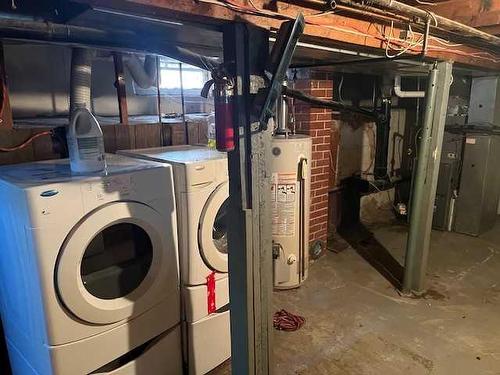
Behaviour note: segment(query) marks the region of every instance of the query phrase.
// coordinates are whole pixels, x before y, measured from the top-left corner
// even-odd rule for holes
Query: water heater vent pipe
[[[288,110],[288,105],[287,98],[286,94],[282,93],[278,98],[276,102],[276,117],[277,127],[275,131],[275,135],[283,135],[287,136],[290,132],[288,128],[289,115]],[[288,82],[284,81],[282,86],[286,87]]]

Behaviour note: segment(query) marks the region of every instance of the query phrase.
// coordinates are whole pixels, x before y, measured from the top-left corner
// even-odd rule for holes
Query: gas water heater
[[[308,275],[309,247],[310,186],[311,182],[310,173],[312,146],[312,141],[310,137],[302,134],[291,134],[287,127],[288,118],[286,109],[287,105],[285,97],[280,99],[277,105],[277,120],[278,126],[273,137],[271,149],[272,153],[271,164],[272,222],[273,256],[274,287],[278,289],[286,289],[299,287]]]

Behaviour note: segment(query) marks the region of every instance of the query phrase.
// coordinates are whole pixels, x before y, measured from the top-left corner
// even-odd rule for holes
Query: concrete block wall
[[[310,243],[320,240],[326,242],[328,233],[328,193],[330,184],[335,183],[331,177],[335,176],[336,156],[336,147],[333,156],[331,146],[332,128],[336,129],[336,123],[334,119],[334,113],[331,109],[315,108],[302,102],[295,101],[294,106],[297,133],[307,134],[312,137],[312,160],[310,164],[311,178],[311,203],[310,226]],[[320,72],[307,72],[300,75],[300,78],[295,81],[295,88],[315,97],[329,99],[333,97],[333,80],[329,74]],[[333,137],[338,143],[338,134]]]

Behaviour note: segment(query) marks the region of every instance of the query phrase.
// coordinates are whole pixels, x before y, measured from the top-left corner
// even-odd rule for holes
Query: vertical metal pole
[[[410,225],[407,243],[403,292],[420,294],[425,290],[425,277],[427,266],[435,198],[446,115],[451,80],[452,66],[451,62],[440,62],[435,64],[430,72],[428,86],[426,93],[426,105],[422,128],[422,132],[418,155],[417,166],[410,209]]]
[[[157,100],[158,122],[160,130],[160,145],[163,146],[165,145],[164,138],[161,109],[161,99],[160,78],[160,66],[159,57],[157,56],[155,57],[156,71],[156,82]]]
[[[183,72],[182,63],[179,63],[180,84],[181,96],[182,116],[182,118],[184,126],[185,134],[186,144],[189,144],[189,132],[188,125],[186,121],[185,112],[185,100],[184,93],[183,76]]]
[[[267,132],[255,132],[258,127],[258,118],[252,118],[252,97],[259,85],[257,78],[262,76],[269,48],[268,41],[268,33],[242,23],[235,23],[225,26],[223,35],[224,47],[224,62],[235,79],[234,108],[233,120],[236,140],[235,150],[228,153],[230,200],[230,226],[228,235],[232,354],[232,373],[240,375],[267,374],[271,373],[271,347],[270,343],[271,327],[270,300],[272,293],[272,266],[270,220],[268,199],[270,189],[267,163],[270,159],[271,129]]]

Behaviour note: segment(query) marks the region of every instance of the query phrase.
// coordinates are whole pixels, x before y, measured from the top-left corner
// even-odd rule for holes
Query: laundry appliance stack
[[[205,374],[229,358],[231,349],[230,332],[227,231],[228,195],[228,171],[226,154],[200,146],[175,146],[167,147],[121,151],[120,153],[128,156],[171,164],[173,169],[178,218],[180,268],[181,272],[181,286],[183,314],[184,357],[191,375]]]
[[[71,174],[69,160],[56,160],[0,167],[0,193],[3,199],[0,214],[0,308],[13,374],[20,375],[151,374],[177,375],[182,374],[180,314],[180,301],[176,215],[172,169],[169,165],[107,154],[107,166],[104,172],[82,176]]]

